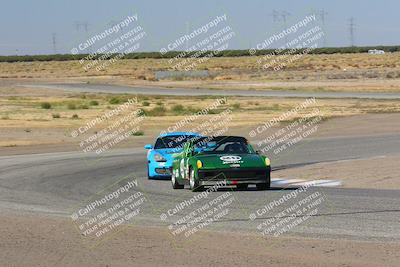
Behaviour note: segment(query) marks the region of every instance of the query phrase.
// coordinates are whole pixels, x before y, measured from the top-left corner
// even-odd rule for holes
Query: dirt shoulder
[[[342,186],[348,188],[359,188],[382,189],[393,189],[400,188],[400,166],[398,163],[400,160],[400,155],[392,155],[366,159],[346,160],[329,163],[319,163],[308,166],[277,171],[273,173],[275,178],[296,179],[313,180],[317,180],[321,179],[325,180],[338,180],[342,182]]]
[[[81,237],[74,228],[70,220],[65,218],[28,215],[3,214],[0,218],[0,234],[2,238],[0,253],[1,263],[7,266],[160,266],[285,266],[398,266],[400,244],[396,243],[367,242],[347,240],[336,240],[293,238],[285,237],[264,239],[260,236],[231,233],[199,232],[190,240],[176,238],[171,236],[165,228],[155,228],[130,226],[98,246],[92,249],[85,247],[81,242]]]

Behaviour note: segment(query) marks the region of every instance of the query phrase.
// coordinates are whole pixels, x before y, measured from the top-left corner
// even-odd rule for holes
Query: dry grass
[[[154,81],[154,70],[171,70],[172,66],[167,59],[150,59],[122,60],[118,61],[102,71],[91,70],[85,71],[79,61],[51,62],[0,63],[0,78],[12,79],[75,79],[87,81],[103,81],[128,84],[149,84],[163,86],[178,86],[223,88],[260,89],[291,90],[338,91],[346,90],[351,91],[400,91],[400,53],[388,53],[384,55],[352,54],[312,55],[306,55],[288,65],[281,71],[261,70],[257,61],[263,57],[233,57],[213,58],[197,66],[196,69],[208,69],[213,76],[206,79],[189,79],[164,81]]]
[[[137,76],[141,79],[152,76],[153,70],[167,69],[171,69],[172,65],[168,63],[168,59],[132,59],[128,60],[120,60],[113,64],[109,67],[99,72],[93,69],[87,71],[83,70],[82,65],[77,61],[51,62],[30,62],[0,63],[0,78],[36,78],[73,77],[100,76],[104,75],[117,76]],[[366,70],[383,69],[400,70],[400,53],[388,53],[384,55],[352,54],[314,55],[306,55],[288,65],[285,69],[287,71],[314,71],[359,70]],[[213,71],[219,71],[226,70],[231,73],[231,77],[227,76],[216,79],[228,80],[241,74],[235,70],[252,70],[258,69],[257,61],[263,57],[261,56],[256,57],[230,57],[212,58],[204,63],[198,65],[196,69],[207,69]],[[279,77],[280,73],[278,70],[273,76]],[[247,74],[243,74],[244,77],[253,78]],[[392,73],[393,78],[400,78]],[[370,78],[374,78],[373,73]],[[141,75],[145,77],[139,77]]]
[[[45,95],[41,94],[26,96],[27,88],[18,95],[10,96],[0,96],[0,146],[8,146],[34,144],[39,144],[75,141],[69,135],[72,129],[76,129],[91,120],[118,106],[110,104],[110,100],[114,98],[120,99],[121,103],[131,97],[126,95],[86,94],[78,94],[70,93],[62,95],[58,93]],[[144,136],[152,136],[181,120],[187,115],[207,107],[216,101],[213,97],[194,97],[190,98],[161,96],[140,96],[138,100],[137,107],[145,110],[147,115],[141,126]],[[226,103],[221,106],[213,114],[229,108],[233,111],[233,120],[228,126],[232,129],[239,129],[250,128],[280,115],[304,101],[303,99],[258,98],[246,97],[229,97]],[[318,100],[316,105],[300,112],[305,114],[310,113],[313,108],[318,108],[326,118],[345,116],[370,113],[400,112],[400,101],[359,100],[351,99],[342,100],[330,99]],[[203,121],[199,120],[179,130],[189,130]],[[40,104],[44,102],[51,103],[51,109],[43,109]],[[72,110],[67,107],[73,102],[76,108]],[[157,113],[152,111],[160,108],[165,111]],[[90,105],[90,101],[97,101],[98,105]],[[73,114],[78,114],[78,119],[72,119]],[[207,115],[203,119],[209,118],[215,115]],[[88,108],[82,108],[86,104]],[[108,125],[104,124],[100,128]],[[294,118],[288,118],[289,121]]]
[[[56,96],[43,97],[0,97],[0,127],[68,127],[80,124],[84,121],[92,119],[118,106],[118,104],[110,104],[110,100],[117,97],[98,94],[73,94],[64,97]],[[293,108],[305,99],[256,98],[248,97],[229,97],[227,103],[222,105],[211,113],[217,114],[226,109],[230,108],[235,116],[234,126],[243,125],[254,125],[281,114]],[[143,109],[150,121],[155,121],[158,126],[165,125],[201,110],[213,104],[217,98],[209,97],[195,97],[188,99],[184,97],[172,97],[139,97],[137,107]],[[330,99],[318,100],[316,105],[312,107],[320,109],[327,117],[345,116],[358,114],[400,112],[400,101],[361,100],[351,99],[342,100]],[[51,109],[45,109],[40,106],[44,101],[51,104]],[[133,96],[120,95],[121,103]],[[81,121],[71,120],[72,114],[78,114]],[[92,107],[89,103],[94,100],[100,104]],[[71,102],[75,105],[77,109],[70,109]],[[312,108],[302,111],[306,113],[310,112]],[[154,112],[160,109],[160,113]],[[54,114],[59,115],[55,119]]]

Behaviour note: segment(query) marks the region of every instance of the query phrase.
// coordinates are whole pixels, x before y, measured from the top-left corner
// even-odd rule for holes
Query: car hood
[[[176,148],[177,149],[171,148],[173,149],[170,148],[166,149],[153,149],[151,152],[152,155],[157,154],[155,153],[159,154],[165,158],[168,159],[172,158],[173,154],[182,152],[182,149]]]
[[[226,168],[261,168],[266,167],[263,157],[257,154],[200,154],[195,156],[197,160],[202,161],[203,169]]]

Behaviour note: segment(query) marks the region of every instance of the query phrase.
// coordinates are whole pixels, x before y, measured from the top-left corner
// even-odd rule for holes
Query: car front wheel
[[[147,164],[147,177],[149,180],[153,178],[150,176],[149,168],[149,164]]]
[[[203,187],[199,185],[198,180],[195,179],[195,173],[194,169],[192,169],[190,170],[189,181],[190,189],[194,192],[200,191],[204,188]]]
[[[171,177],[171,181],[173,189],[183,189],[184,187],[184,185],[180,185],[177,181],[174,173],[172,173]]]

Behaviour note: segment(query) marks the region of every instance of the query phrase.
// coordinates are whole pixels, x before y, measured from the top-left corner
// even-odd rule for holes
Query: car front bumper
[[[155,173],[158,175],[166,175],[171,176],[172,172],[172,167],[156,167],[155,169]]]
[[[212,170],[202,169],[198,170],[198,177],[199,185],[211,186],[212,185],[220,184],[222,182],[227,184],[225,185],[248,184],[257,184],[270,183],[270,176],[271,168],[270,167],[266,168],[248,168],[226,169],[210,169]]]

